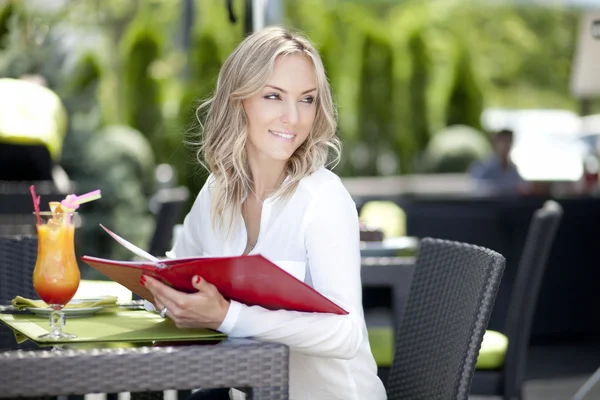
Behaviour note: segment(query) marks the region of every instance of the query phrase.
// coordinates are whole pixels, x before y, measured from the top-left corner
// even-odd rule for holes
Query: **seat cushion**
[[[397,237],[406,235],[406,216],[404,211],[396,204],[390,201],[370,201],[363,205],[360,211],[360,219],[370,228],[382,229],[385,238]]]
[[[476,365],[476,369],[481,370],[487,370],[498,369],[503,366],[508,344],[508,338],[500,332],[489,330],[487,330],[484,335],[480,351]]]
[[[381,367],[387,367],[391,366],[394,354],[394,336],[392,327],[379,326],[374,327],[368,327],[368,335],[372,353],[378,366]]]
[[[482,370],[500,369],[503,365],[508,345],[508,340],[506,336],[501,333],[496,331],[489,330],[485,332],[475,369]],[[376,362],[379,367],[388,367],[392,364],[394,353],[394,335],[391,327],[372,326],[368,328],[368,333],[371,350]]]

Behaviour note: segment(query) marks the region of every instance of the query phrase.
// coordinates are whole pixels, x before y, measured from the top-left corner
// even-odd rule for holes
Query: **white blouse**
[[[250,306],[231,300],[229,310],[219,330],[231,337],[251,337],[264,341],[282,343],[290,347],[290,399],[295,400],[378,400],[386,398],[385,388],[377,375],[377,367],[370,349],[362,305],[361,267],[358,218],[355,204],[339,178],[327,169],[322,168],[310,176],[303,178],[292,196],[285,202],[267,198],[263,205],[259,235],[256,245],[250,254],[261,254],[298,279],[306,283],[348,311],[348,315],[300,312],[283,310],[272,311],[259,306]],[[247,232],[241,215],[228,236],[224,230],[213,230],[210,214],[212,176],[200,192],[169,255],[170,257],[211,256],[215,257],[241,255],[246,248]]]

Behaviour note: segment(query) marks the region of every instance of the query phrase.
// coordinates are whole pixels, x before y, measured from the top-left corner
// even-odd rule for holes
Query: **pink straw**
[[[40,211],[39,207],[40,201],[40,197],[36,196],[35,189],[33,185],[30,186],[30,191],[32,196],[33,204],[37,220],[37,225],[41,225],[42,223],[40,215]]]
[[[101,191],[98,189],[88,193],[78,196],[71,194],[66,197],[61,203],[64,206],[73,210],[77,210],[80,204],[86,203],[101,198]]]

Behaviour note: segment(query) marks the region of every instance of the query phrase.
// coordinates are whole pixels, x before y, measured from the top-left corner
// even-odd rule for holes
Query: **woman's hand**
[[[156,309],[160,311],[165,307],[167,308],[166,316],[172,320],[178,328],[207,328],[215,330],[221,325],[229,309],[229,302],[220,293],[215,286],[206,281],[199,276],[192,277],[192,284],[199,292],[189,294],[178,291],[149,276],[142,276],[142,277],[142,283],[154,295]]]

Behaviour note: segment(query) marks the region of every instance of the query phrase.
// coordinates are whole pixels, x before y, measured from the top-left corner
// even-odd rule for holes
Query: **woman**
[[[220,72],[214,97],[203,106],[206,114],[200,155],[211,174],[184,222],[184,227],[169,256],[227,256],[259,253],[349,311],[348,315],[297,312],[282,310],[274,311],[226,300],[213,285],[197,276],[192,281],[198,293],[186,294],[174,290],[149,277],[143,279],[146,287],[152,292],[161,315],[171,318],[179,327],[198,327],[215,329],[232,337],[253,337],[260,340],[282,343],[290,347],[290,398],[306,400],[357,399],[385,399],[385,389],[376,374],[376,365],[370,349],[361,301],[359,229],[356,207],[339,178],[325,168],[330,150],[338,159],[340,146],[336,134],[335,109],[322,62],[316,50],[306,39],[280,28],[268,28],[248,36],[227,59]]]

